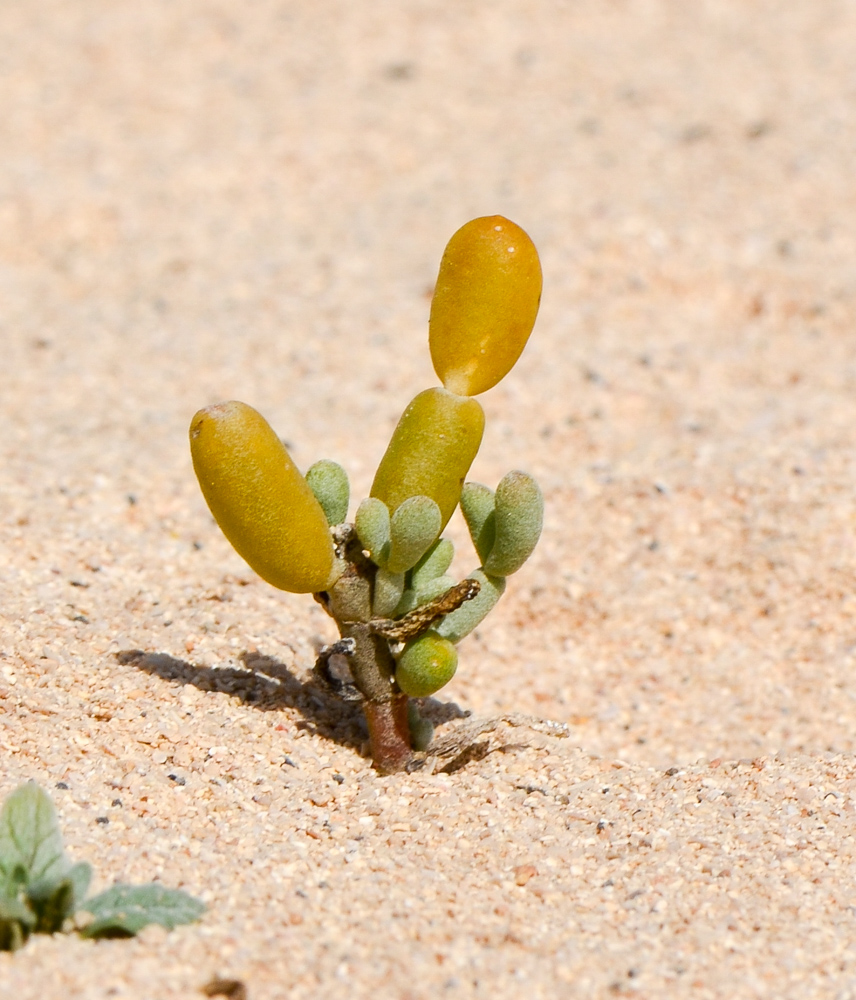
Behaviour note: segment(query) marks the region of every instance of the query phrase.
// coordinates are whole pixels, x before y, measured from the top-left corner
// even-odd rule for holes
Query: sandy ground
[[[210,906],[201,924],[128,942],[42,938],[0,961],[0,996],[17,998],[191,999],[216,973],[244,981],[249,998],[608,997],[856,998],[856,666],[854,394],[856,6],[843,0],[452,0],[385,2],[187,0],[8,0],[0,5],[0,334],[2,353],[0,505],[0,794],[31,777],[53,791],[72,857],[95,864],[97,886],[156,878],[202,896]],[[505,213],[528,230],[541,251],[546,285],[539,325],[516,371],[483,398],[489,428],[471,477],[493,485],[512,466],[535,473],[548,498],[544,540],[489,621],[462,646],[459,674],[430,707],[444,734],[463,717],[519,711],[569,723],[570,739],[506,727],[485,757],[454,773],[377,777],[361,753],[360,718],[315,690],[307,674],[332,625],[310,599],[272,591],[228,547],[208,515],[190,469],[186,426],[198,406],[237,397],[265,412],[304,469],[320,456],[345,463],[361,497],[403,405],[434,380],[425,340],[430,291],[445,240],[469,217]],[[461,576],[475,564],[458,521]]]

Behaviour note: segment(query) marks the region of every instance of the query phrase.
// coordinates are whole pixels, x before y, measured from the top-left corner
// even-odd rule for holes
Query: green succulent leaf
[[[495,493],[489,487],[475,482],[466,482],[463,487],[460,503],[462,512],[469,529],[473,544],[483,564],[487,561],[495,541]]]
[[[7,885],[22,877],[26,886],[42,883],[61,882],[68,872],[70,864],[64,855],[61,833],[58,825],[55,808],[48,794],[33,782],[18,787],[6,798],[0,811],[0,870]]]
[[[390,528],[391,541],[388,567],[391,572],[404,572],[415,565],[437,538],[441,528],[441,514],[438,505],[431,499],[426,496],[414,496],[404,501],[396,510],[391,519]]]
[[[416,396],[402,415],[375,476],[370,495],[384,501],[393,514],[408,498],[422,495],[431,498],[441,510],[441,531],[457,506],[464,480],[480,445],[484,429],[484,413],[477,400],[463,397],[438,387],[423,392]]]
[[[370,497],[363,500],[358,507],[355,518],[355,526],[357,534],[363,547],[368,551],[375,564],[381,567],[386,567],[390,548],[390,517],[389,510],[384,502],[374,497]]]
[[[498,485],[495,498],[495,541],[488,557],[483,564],[485,572],[494,576],[507,576],[517,571],[530,556],[536,545],[542,530],[544,506],[543,496],[534,478],[524,472],[512,471],[507,474]]]
[[[405,573],[394,573],[380,567],[375,576],[372,603],[372,612],[375,617],[385,618],[393,614],[402,598],[404,587]]]
[[[149,924],[158,924],[168,929],[198,920],[206,908],[201,901],[180,890],[171,889],[155,884],[132,886],[119,884],[87,900],[82,909],[94,917],[81,931],[82,936],[92,938],[110,936],[133,936]]]
[[[410,588],[406,588],[403,592],[402,596],[392,615],[396,619],[397,619],[408,613],[418,605],[419,599],[416,591]]]
[[[489,576],[481,568],[469,574],[468,578],[476,579],[482,586],[477,596],[446,616],[436,627],[436,633],[454,643],[457,643],[476,628],[496,604],[505,590],[506,582],[504,577]]]
[[[430,630],[406,644],[398,659],[395,674],[396,681],[403,692],[411,697],[422,697],[433,694],[451,680],[457,668],[458,656],[453,644],[441,636],[436,631]]]
[[[433,738],[435,728],[431,721],[421,716],[415,701],[408,701],[408,723],[411,739],[411,744],[414,751],[421,752],[427,750]]]
[[[449,539],[441,538],[436,541],[413,567],[411,575],[411,586],[418,591],[433,580],[445,574],[453,561],[454,553],[454,545]]]
[[[346,521],[350,496],[350,487],[348,477],[344,468],[333,460],[322,459],[311,466],[307,472],[305,478],[322,509],[330,526],[338,525]]]
[[[451,577],[445,574],[422,583],[418,589],[412,588],[405,589],[401,599],[394,612],[394,617],[399,618],[410,611],[439,597],[456,585],[456,581]]]

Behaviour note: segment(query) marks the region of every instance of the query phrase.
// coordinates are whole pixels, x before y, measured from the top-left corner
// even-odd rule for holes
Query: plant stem
[[[380,772],[386,774],[403,770],[412,757],[408,719],[408,697],[398,692],[390,700],[384,702],[364,701],[363,707],[368,726],[374,767]]]
[[[371,626],[371,600],[377,567],[363,555],[361,546],[352,527],[342,531],[338,555],[345,560],[345,570],[331,590],[315,596],[335,621],[342,639],[352,640],[353,646],[348,662],[355,686],[363,696],[363,707],[367,722],[374,766],[385,774],[403,769],[412,756],[407,710],[407,697],[398,690],[394,682],[395,662],[388,640]]]

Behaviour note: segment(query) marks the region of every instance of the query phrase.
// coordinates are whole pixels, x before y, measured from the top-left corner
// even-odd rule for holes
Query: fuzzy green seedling
[[[72,864],[65,854],[54,806],[48,794],[33,782],[20,786],[7,797],[0,811],[0,950],[15,950],[23,946],[32,933],[54,934],[63,930],[76,930],[84,937],[129,937],[152,923],[171,929],[177,925],[197,920],[206,909],[202,903],[181,890],[171,890],[157,883],[136,886],[116,885],[94,896],[87,896],[92,870],[88,863]]]
[[[456,644],[478,627],[506,589],[506,580],[530,556],[541,530],[544,503],[534,479],[522,472],[508,473],[495,490],[465,480],[484,436],[485,414],[474,396],[496,385],[519,359],[534,324],[541,293],[541,271],[535,247],[522,228],[498,215],[466,223],[450,240],[442,259],[429,321],[430,358],[443,385],[420,392],[405,409],[377,469],[369,495],[357,505],[353,524],[347,521],[350,493],[347,474],[338,463],[322,459],[301,476],[277,435],[257,412],[242,402],[223,403],[199,411],[190,427],[194,468],[212,514],[239,554],[268,582],[286,591],[311,592],[336,623],[341,639],[320,651],[314,675],[331,693],[363,702],[375,767],[384,772],[401,770],[428,748],[433,728],[408,699],[432,696],[454,677],[458,661]],[[459,503],[481,564],[460,584],[448,575],[455,549],[441,534]],[[345,683],[330,667],[333,656],[346,657],[351,679]]]

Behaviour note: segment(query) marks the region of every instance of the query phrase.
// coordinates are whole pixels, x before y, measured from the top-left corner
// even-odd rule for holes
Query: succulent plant
[[[535,479],[521,471],[508,472],[495,491],[466,479],[484,433],[484,412],[474,396],[496,385],[516,363],[534,326],[541,294],[541,272],[537,252],[525,231],[500,215],[471,220],[454,234],[443,255],[429,320],[429,344],[433,365],[442,385],[419,393],[405,409],[375,475],[369,497],[358,504],[353,523],[347,521],[350,493],[346,471],[334,461],[319,460],[302,477],[276,433],[252,407],[234,400],[201,409],[191,421],[190,438],[194,468],[212,514],[235,549],[263,579],[282,590],[313,594],[337,624],[341,639],[322,650],[314,670],[330,690],[363,702],[375,766],[384,773],[402,769],[431,741],[431,726],[409,699],[432,695],[451,679],[458,665],[455,645],[476,628],[504,592],[507,577],[518,570],[532,552],[541,531],[544,503]],[[454,553],[452,542],[439,536],[460,503],[481,565],[459,584],[447,575]],[[332,656],[345,657],[352,679],[345,683],[329,669]]]

